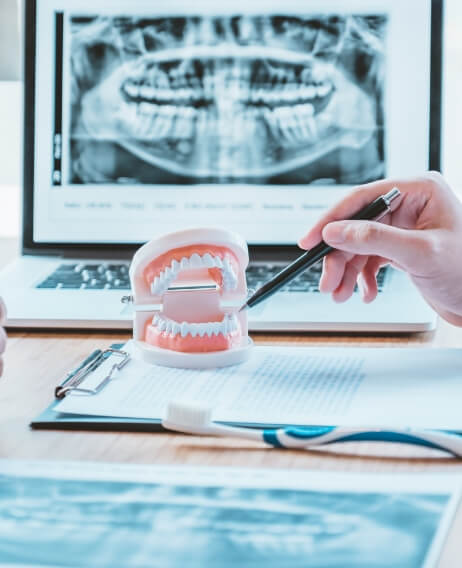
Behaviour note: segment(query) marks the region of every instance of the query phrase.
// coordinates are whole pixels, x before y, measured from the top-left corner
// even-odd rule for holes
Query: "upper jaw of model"
[[[169,234],[149,242],[138,250],[133,259],[130,269],[130,275],[135,305],[134,338],[155,347],[178,352],[199,353],[222,351],[241,345],[243,340],[247,341],[247,321],[245,312],[239,313],[240,306],[245,302],[247,295],[245,272],[248,261],[247,245],[243,239],[231,232],[219,229],[191,229]]]

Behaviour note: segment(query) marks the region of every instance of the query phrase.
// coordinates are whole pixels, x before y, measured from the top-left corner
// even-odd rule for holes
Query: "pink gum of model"
[[[248,252],[246,243],[239,235],[222,229],[210,228],[197,228],[168,234],[147,243],[136,252],[130,268],[130,277],[134,298],[135,313],[134,322],[134,339],[156,349],[179,353],[201,354],[238,349],[249,342],[246,311],[238,312],[247,297],[245,273],[248,262]]]

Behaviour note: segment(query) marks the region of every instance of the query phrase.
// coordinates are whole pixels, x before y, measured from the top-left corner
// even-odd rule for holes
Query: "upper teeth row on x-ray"
[[[100,17],[96,18],[73,18],[75,29],[73,36],[73,71],[75,75],[84,77],[88,83],[99,81],[98,74],[111,58],[121,63],[133,57],[175,48],[196,46],[247,45],[282,48],[287,56],[290,52],[307,55],[318,60],[335,60],[345,47],[351,50],[353,46],[364,53],[374,54],[380,51],[382,40],[378,31],[381,21],[379,16],[350,16],[346,17],[330,16],[303,19],[285,16],[263,17],[259,16],[247,17],[238,16],[214,18],[196,17],[187,18],[173,17],[154,19]],[[282,71],[279,77],[284,78]],[[284,58],[280,63],[284,65]]]

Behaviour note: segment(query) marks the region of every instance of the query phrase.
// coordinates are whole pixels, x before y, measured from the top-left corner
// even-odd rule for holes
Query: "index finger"
[[[336,221],[349,219],[361,209],[370,203],[375,199],[388,192],[394,187],[398,187],[403,186],[403,182],[387,180],[381,180],[358,187],[354,190],[337,204],[326,212],[308,232],[299,241],[299,246],[304,249],[308,249],[318,244],[322,239],[322,231],[325,225],[331,222]],[[391,210],[396,209],[399,205],[399,200],[391,203]]]

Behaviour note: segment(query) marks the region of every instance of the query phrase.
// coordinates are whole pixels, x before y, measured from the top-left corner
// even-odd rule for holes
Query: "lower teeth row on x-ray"
[[[106,17],[72,18],[72,96],[70,182],[75,183],[201,183],[234,182],[292,184],[303,183],[361,183],[385,174],[383,105],[386,16],[372,16],[335,16],[296,18],[285,16],[262,17],[180,18],[146,19]]]

